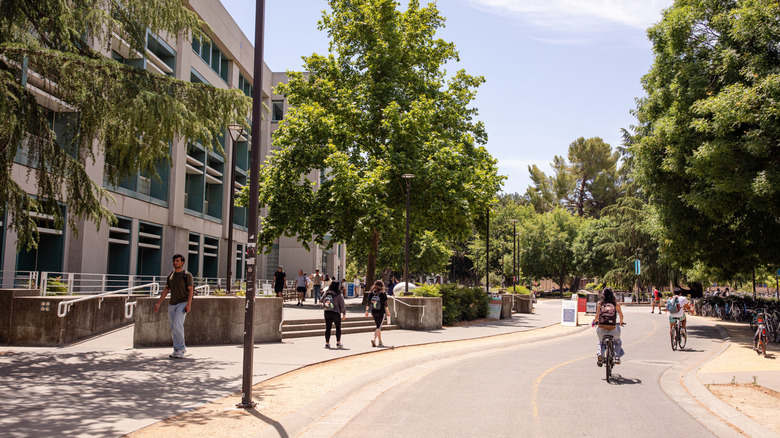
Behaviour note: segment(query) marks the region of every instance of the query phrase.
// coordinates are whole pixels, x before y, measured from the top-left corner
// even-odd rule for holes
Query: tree
[[[486,209],[501,185],[495,162],[483,145],[487,139],[482,123],[473,120],[478,110],[468,107],[484,78],[471,76],[461,70],[449,76],[442,66],[458,57],[454,45],[434,37],[444,21],[433,3],[422,9],[417,0],[411,0],[405,13],[398,10],[398,2],[389,0],[329,0],[331,13],[324,12],[319,27],[329,33],[331,54],[304,56],[304,68],[308,73],[290,73],[289,83],[280,85],[276,91],[286,96],[291,108],[274,136],[275,150],[260,174],[259,204],[267,209],[258,242],[268,246],[280,235],[297,236],[304,243],[311,235],[315,242],[344,242],[352,249],[361,248],[367,255],[367,281],[373,281],[380,242],[402,249],[405,218],[406,182],[400,175],[411,173],[411,225],[414,236],[431,230],[439,241],[464,240],[471,232],[475,216]],[[319,187],[302,177],[318,170],[324,172]]]
[[[155,33],[202,36],[203,22],[179,0],[19,0],[0,2],[0,136],[0,201],[9,211],[9,226],[17,231],[20,245],[36,246],[37,228],[28,211],[52,215],[60,228],[65,220],[59,203],[66,205],[68,217],[90,220],[98,226],[114,217],[104,205],[113,198],[100,181],[93,181],[86,172],[88,162],[104,161],[105,182],[114,185],[140,171],[156,177],[156,165],[170,160],[169,144],[178,135],[211,146],[229,123],[245,119],[250,102],[239,90],[228,91],[182,81],[131,67],[104,56],[94,48],[109,45],[114,31],[134,49],[144,54],[147,29]],[[67,125],[57,137],[50,120],[51,110],[39,105],[31,88],[32,84],[50,94],[61,112],[68,113]],[[12,176],[13,161],[22,150],[27,155],[27,179],[32,176],[37,192],[29,195]],[[74,232],[77,221],[70,220]]]
[[[574,243],[580,230],[583,219],[573,216],[565,210],[559,208],[547,213],[535,215],[533,221],[524,223],[521,236],[522,248],[519,254],[520,265],[524,274],[531,276],[535,279],[550,278],[558,282],[562,292],[568,276],[575,271]]]
[[[556,207],[562,207],[580,216],[598,217],[602,208],[615,202],[620,194],[620,183],[617,165],[620,153],[612,151],[611,146],[598,137],[587,139],[581,137],[570,144],[568,152],[568,161],[562,157],[555,156],[552,165],[555,176],[547,176],[534,165],[529,166],[533,186],[528,188],[526,195],[538,212],[550,211]]]
[[[780,3],[767,0],[678,0],[648,32],[655,50],[655,63],[642,82],[647,96],[639,101],[636,113],[639,123],[637,128],[636,163],[640,184],[646,192],[661,232],[661,251],[679,267],[690,269],[698,262],[720,269],[726,278],[752,270],[755,265],[780,265],[777,241],[780,230],[780,114],[780,29],[777,18],[780,14]]]

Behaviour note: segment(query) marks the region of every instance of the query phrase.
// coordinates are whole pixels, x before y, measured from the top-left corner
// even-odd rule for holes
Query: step
[[[324,318],[319,318],[315,319],[310,319],[288,320],[283,320],[283,326],[294,326],[299,325],[324,323]],[[362,316],[358,317],[354,317],[348,316],[346,320],[342,324],[349,322],[368,322],[373,323],[373,317],[366,317]]]
[[[323,329],[295,331],[287,332],[283,331],[282,335],[282,339],[286,339],[308,337],[315,337],[324,336],[324,327]],[[374,332],[375,328],[372,324],[372,326],[346,328],[342,327],[342,335],[346,334],[365,333],[370,333]],[[393,330],[398,329],[398,326],[394,325],[387,325],[382,327],[382,331]],[[331,334],[335,336],[335,330],[334,328]]]
[[[289,332],[309,330],[325,330],[326,324],[320,320],[321,321],[303,324],[283,324],[282,329],[283,332]],[[356,327],[375,327],[374,321],[354,321],[346,320],[341,323],[342,329]]]

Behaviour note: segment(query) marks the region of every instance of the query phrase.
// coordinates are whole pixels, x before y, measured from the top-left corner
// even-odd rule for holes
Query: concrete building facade
[[[35,215],[41,238],[38,251],[17,251],[16,233],[7,229],[5,218],[0,217],[0,264],[4,285],[21,272],[33,271],[94,273],[121,276],[151,277],[165,275],[170,271],[172,254],[181,253],[187,257],[186,269],[197,277],[213,279],[226,277],[228,262],[233,264],[233,279],[245,278],[245,250],[247,239],[247,208],[234,208],[233,247],[228,248],[229,191],[240,189],[248,182],[250,143],[247,134],[238,139],[235,158],[230,156],[232,139],[226,127],[222,145],[224,154],[179,137],[171,145],[172,166],[162,165],[158,167],[159,180],[141,173],[117,186],[104,185],[116,200],[105,205],[119,219],[116,225],[96,227],[93,223],[84,221],[77,223],[78,234],[71,233],[68,223],[63,229],[55,229],[50,217]],[[114,33],[109,50],[106,44],[95,44],[94,48],[117,61],[190,82],[206,83],[218,88],[236,88],[252,96],[254,47],[218,0],[190,0],[189,5],[211,29],[207,32],[211,42],[171,38],[147,32],[147,54],[132,53],[126,42]],[[307,251],[296,239],[283,237],[278,240],[268,254],[261,253],[258,260],[258,279],[270,279],[277,266],[283,264],[290,280],[298,268],[310,273],[317,269],[333,276],[343,276],[345,268],[345,245],[337,245],[327,250],[310,242],[311,251]],[[272,91],[275,85],[286,80],[286,74],[273,72],[264,64],[262,91],[263,103],[271,110],[264,117],[260,134],[261,157],[267,157],[272,147],[272,135],[286,112],[286,100]],[[35,187],[27,180],[24,151],[20,151],[14,165],[14,178],[30,193],[36,193]],[[55,130],[69,118],[68,109],[50,107]],[[97,161],[87,170],[94,181],[104,182],[102,157],[97,157]],[[52,99],[36,88],[43,106],[51,105]],[[232,165],[236,170],[236,181],[229,182]],[[309,178],[318,182],[320,175],[312,173]]]

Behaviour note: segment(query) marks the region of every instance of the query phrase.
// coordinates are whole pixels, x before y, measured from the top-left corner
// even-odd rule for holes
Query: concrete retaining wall
[[[57,310],[60,302],[77,298],[79,296],[40,296],[38,291],[12,291],[2,290],[0,294],[0,323],[4,324],[0,332],[0,343],[24,346],[59,346],[67,344],[132,323],[132,320],[124,317],[124,307],[127,297],[123,296],[114,296],[106,297],[101,301],[97,299],[74,303],[65,317],[58,317]]]
[[[532,299],[530,295],[514,294],[514,306],[513,310],[518,313],[532,313]]]
[[[512,295],[508,294],[501,294],[502,301],[502,305],[500,315],[500,319],[512,319],[512,314],[513,310],[514,302]]]
[[[393,322],[402,329],[415,330],[434,330],[442,328],[442,299],[434,297],[398,297],[396,296],[388,302]]]
[[[203,345],[242,344],[244,339],[244,310],[246,301],[244,297],[220,296],[195,296],[193,300],[191,311],[187,316],[184,324],[186,345],[190,346]],[[140,298],[136,307],[134,316],[135,326],[133,343],[134,347],[172,346],[167,309],[167,298],[162,304],[158,313],[154,313],[154,308],[157,298]],[[281,342],[282,299],[274,297],[259,297],[255,299],[254,316],[254,341],[260,343]]]

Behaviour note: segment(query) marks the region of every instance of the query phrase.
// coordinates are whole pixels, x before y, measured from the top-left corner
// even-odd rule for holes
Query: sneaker
[[[184,348],[178,352],[181,354],[179,355],[183,357],[186,353],[187,351],[186,347]]]
[[[617,356],[614,360],[614,362],[616,365],[621,363],[621,359],[618,357]]]
[[[371,341],[371,343],[372,347],[376,347],[376,344],[373,338]]]
[[[329,343],[326,343],[325,346],[326,349],[330,349],[331,348]]]
[[[651,313],[654,313],[654,310],[652,310]]]
[[[343,344],[339,342],[338,341],[336,345],[337,347],[338,348],[343,348]]]
[[[598,354],[597,357],[597,365],[598,367],[602,367],[603,365],[603,356],[600,354]]]
[[[183,357],[182,353],[178,351],[173,351],[175,352],[171,353],[168,357],[172,359],[179,359]]]
[[[384,345],[381,341],[376,345],[379,347],[384,347]]]

